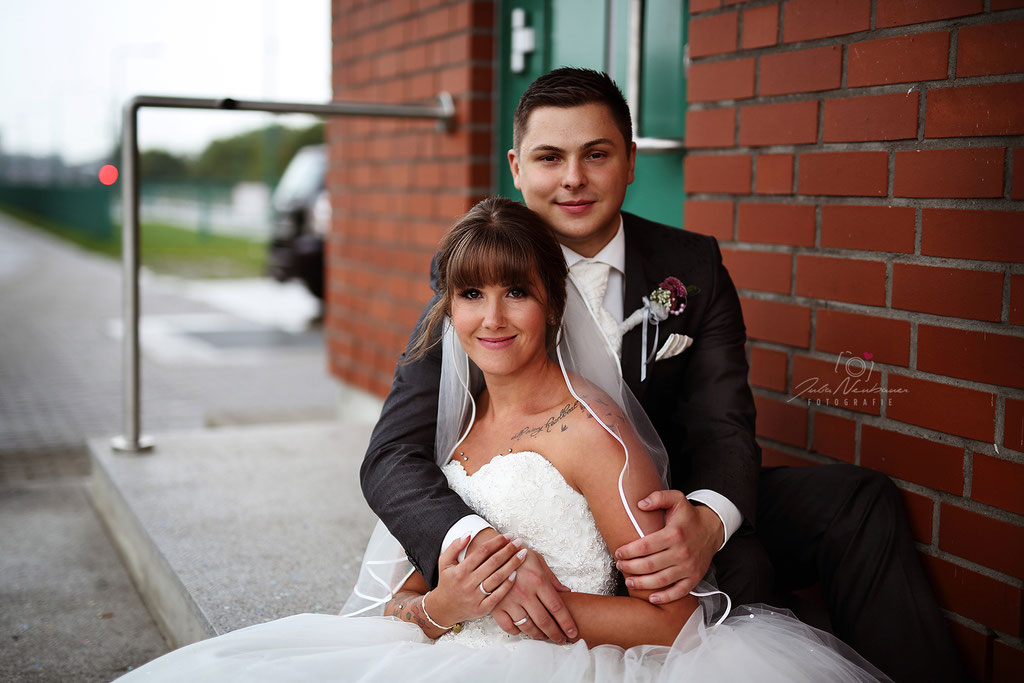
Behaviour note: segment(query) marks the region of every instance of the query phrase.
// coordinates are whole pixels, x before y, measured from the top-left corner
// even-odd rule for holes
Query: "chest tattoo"
[[[542,425],[525,427],[511,437],[513,441],[518,440],[524,436],[535,437],[543,433],[549,433],[553,431],[565,417],[580,407],[578,400],[564,406],[557,415],[550,416]],[[565,431],[569,426],[565,424],[560,424],[560,431]],[[589,412],[586,417],[590,417]]]

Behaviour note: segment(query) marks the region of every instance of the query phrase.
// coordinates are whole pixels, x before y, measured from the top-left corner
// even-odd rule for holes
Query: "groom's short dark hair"
[[[536,79],[521,96],[513,118],[513,147],[518,153],[521,140],[525,136],[529,119],[534,110],[541,107],[555,107],[566,108],[595,103],[606,105],[625,140],[627,154],[631,151],[632,127],[629,108],[621,92],[614,81],[605,73],[583,68],[563,67],[552,71]]]

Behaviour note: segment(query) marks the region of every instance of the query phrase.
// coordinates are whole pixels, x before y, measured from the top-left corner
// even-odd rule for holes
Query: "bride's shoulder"
[[[569,439],[571,450],[586,458],[590,464],[594,464],[596,456],[607,454],[615,460],[619,459],[622,453],[621,445],[609,430],[617,435],[627,428],[626,419],[617,403],[605,392],[595,385],[580,377],[572,377],[574,393],[572,400],[571,420],[563,434]]]
[[[594,433],[603,433],[607,435],[607,431],[601,426],[601,422],[613,428],[621,427],[626,424],[626,419],[619,404],[600,387],[579,375],[570,373],[574,393],[573,398],[584,409],[580,417],[591,422],[596,428]],[[594,418],[599,418],[600,422]]]

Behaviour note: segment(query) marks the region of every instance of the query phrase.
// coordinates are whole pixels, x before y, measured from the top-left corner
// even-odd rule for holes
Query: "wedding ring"
[[[482,584],[482,582],[481,581],[478,585],[479,589],[485,596],[489,596],[493,594],[492,593],[485,590]]]
[[[517,621],[513,622],[516,627],[521,626],[527,622],[528,620],[529,622],[529,615],[525,616],[521,619]]]

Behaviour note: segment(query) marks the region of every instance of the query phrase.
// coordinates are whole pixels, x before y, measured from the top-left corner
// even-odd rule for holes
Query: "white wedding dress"
[[[583,642],[563,646],[506,636],[489,616],[467,623],[459,634],[450,633],[432,642],[415,626],[390,617],[346,617],[318,614],[302,614],[250,627],[178,649],[128,674],[123,680],[212,681],[451,681],[526,682],[541,681],[753,681],[806,682],[879,680],[885,678],[838,640],[770,608],[742,607],[718,626],[705,626],[701,608],[687,621],[673,647],[645,646],[627,649],[606,645],[588,649]],[[583,496],[570,487],[550,462],[534,451],[498,456],[470,477],[456,460],[442,468],[452,489],[499,530],[514,532],[528,547],[542,554],[557,577],[572,590],[611,595],[617,585],[614,565]]]

